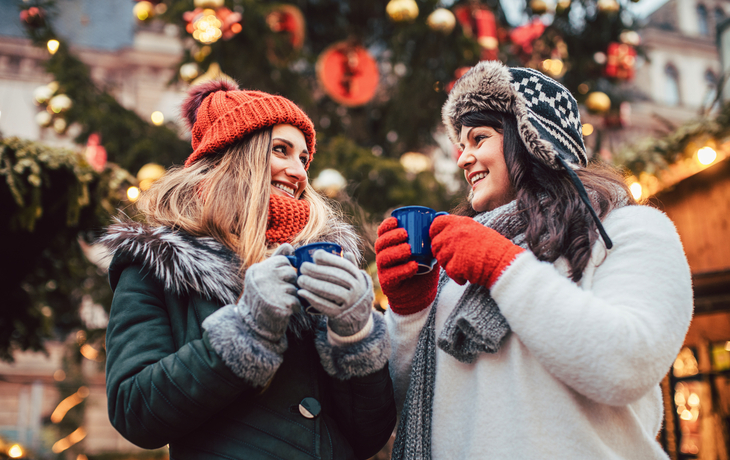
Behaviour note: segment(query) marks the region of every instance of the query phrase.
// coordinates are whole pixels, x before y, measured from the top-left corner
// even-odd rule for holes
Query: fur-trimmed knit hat
[[[290,124],[301,130],[305,138],[309,155],[309,160],[305,169],[307,169],[315,152],[315,130],[312,121],[295,103],[283,97],[259,91],[240,90],[233,81],[213,80],[192,87],[182,105],[181,110],[191,131],[193,152],[184,163],[186,167],[207,154],[218,152],[258,130],[280,124]]]
[[[515,115],[520,136],[528,151],[535,159],[556,170],[565,170],[590,213],[608,249],[613,245],[593,208],[583,185],[574,170],[587,165],[587,156],[582,134],[582,128],[577,101],[564,86],[536,70],[528,68],[511,68],[498,61],[482,61],[467,72],[455,83],[442,110],[442,118],[452,142],[458,145],[461,128],[461,118],[468,113],[488,110]]]
[[[568,90],[559,83],[536,70],[528,68],[510,68],[498,61],[482,61],[462,76],[454,85],[442,110],[442,118],[452,142],[457,143],[461,128],[460,118],[470,112],[488,110],[513,114],[517,122],[519,133],[529,153],[545,164],[555,169],[563,169],[558,156],[575,167],[587,165],[587,157],[582,134],[582,128],[577,102]]]

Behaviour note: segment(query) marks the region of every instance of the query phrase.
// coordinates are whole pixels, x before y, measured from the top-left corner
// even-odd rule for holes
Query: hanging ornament
[[[24,25],[30,28],[36,29],[45,26],[45,13],[43,9],[34,6],[23,10],[20,13],[20,18]]]
[[[275,6],[266,16],[266,21],[270,29],[277,34],[282,34],[285,38],[283,42],[272,37],[267,37],[267,56],[270,61],[276,65],[283,66],[287,65],[294,57],[298,56],[298,52],[303,47],[305,36],[306,23],[303,15],[300,9],[293,5],[288,4]]]
[[[417,3],[413,0],[390,0],[386,7],[386,12],[392,21],[397,22],[411,22],[419,15],[419,9]]]
[[[166,171],[164,167],[158,164],[154,163],[148,163],[141,167],[136,176],[138,181],[140,190],[145,191],[149,189],[153,183],[164,175]]]
[[[52,116],[49,112],[44,110],[36,114],[35,119],[36,123],[40,126],[42,127],[46,127],[50,125],[52,121]]]
[[[606,76],[623,80],[629,80],[633,78],[635,69],[636,53],[635,49],[631,45],[612,42],[608,46],[606,65],[604,69]]]
[[[445,8],[437,8],[427,17],[427,24],[433,31],[441,33],[448,36],[454,28],[456,23],[456,18],[452,12]]]
[[[105,148],[100,143],[100,136],[96,133],[91,133],[88,138],[84,155],[87,161],[96,172],[102,172],[106,166],[107,160],[107,153]]]
[[[571,4],[571,0],[559,0],[556,5],[556,13],[561,14],[565,12],[570,8]]]
[[[604,93],[599,91],[595,91],[590,93],[587,98],[585,102],[586,108],[593,113],[603,114],[609,111],[611,106],[611,102],[609,96]]]
[[[619,39],[622,43],[633,46],[638,46],[641,42],[641,38],[637,31],[631,30],[624,30],[619,34]]]
[[[179,73],[181,78],[185,81],[191,81],[199,75],[199,68],[197,64],[193,62],[183,64],[180,68]]]
[[[222,72],[218,63],[212,62],[208,69],[205,73],[201,75],[191,82],[191,86],[193,86],[209,80],[224,80],[229,81],[236,83],[231,77]]]
[[[71,99],[67,95],[63,94],[58,95],[54,96],[49,100],[48,105],[49,108],[52,112],[57,114],[69,110],[73,104]]]
[[[145,21],[152,18],[155,12],[155,8],[152,2],[144,0],[137,2],[133,8],[133,15],[140,21]]]
[[[615,0],[598,0],[597,5],[598,10],[603,13],[608,14],[617,13],[620,9],[619,3]]]
[[[216,9],[199,7],[191,11],[183,13],[183,18],[186,23],[186,31],[192,35],[194,39],[201,43],[208,44],[214,43],[221,38],[227,40],[231,38],[242,30],[240,22],[242,18],[241,14],[221,6]],[[196,1],[196,5],[199,3],[209,5],[224,4],[221,2],[209,0],[205,0],[205,2],[200,2]]]
[[[343,105],[352,107],[365,104],[373,98],[379,82],[379,74],[376,62],[364,47],[345,42],[339,42],[329,47],[319,56],[316,66],[318,80],[326,93],[334,100]]]
[[[497,34],[496,20],[493,13],[486,7],[477,3],[470,3],[456,7],[454,13],[456,18],[459,22],[466,37],[476,36],[477,41],[482,48],[481,60],[493,60],[497,59],[499,42]]]
[[[215,9],[223,7],[225,3],[225,0],[194,0],[194,6],[197,8],[208,8]]]
[[[533,14],[540,15],[542,15],[546,13],[548,9],[547,3],[543,0],[531,0],[529,4],[531,10]]]
[[[52,124],[54,131],[59,134],[63,133],[66,129],[67,125],[66,121],[62,118],[55,118]]]
[[[542,36],[546,28],[544,23],[539,19],[535,19],[531,23],[514,28],[509,34],[510,40],[522,50],[526,54],[532,54],[533,50],[533,45],[536,39]]]

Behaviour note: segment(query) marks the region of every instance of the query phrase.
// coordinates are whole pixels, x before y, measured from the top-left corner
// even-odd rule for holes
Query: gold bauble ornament
[[[386,12],[393,22],[409,22],[414,20],[418,16],[419,12],[418,6],[415,0],[391,0],[386,7]]]
[[[585,104],[589,111],[600,114],[605,113],[609,111],[611,106],[611,101],[608,95],[604,93],[599,91],[595,91],[590,93],[587,98]]]
[[[199,69],[197,64],[192,62],[184,64],[180,67],[179,73],[182,79],[186,81],[190,81],[195,78],[199,75]]]
[[[548,9],[547,4],[544,0],[531,0],[529,6],[530,4],[530,9],[532,10],[533,14],[542,15],[546,13]]]
[[[154,7],[151,2],[142,0],[136,3],[133,9],[133,13],[136,18],[140,21],[144,21],[153,17],[155,12]]]
[[[559,0],[556,5],[556,12],[561,13],[566,10],[571,6],[571,0]]]
[[[617,13],[620,9],[619,3],[615,0],[598,0],[597,7],[600,12],[607,13]]]
[[[149,189],[153,182],[160,178],[164,175],[166,171],[164,167],[158,164],[152,163],[148,163],[141,167],[137,174],[137,179],[139,182],[139,187],[143,192]]]
[[[224,6],[226,0],[194,0],[194,6],[197,8],[209,8],[216,9]]]
[[[443,8],[437,8],[427,17],[427,25],[434,31],[442,33],[445,35],[449,35],[454,28],[456,23],[456,19],[454,15],[450,10]]]
[[[65,112],[71,108],[73,104],[71,99],[67,95],[63,94],[59,94],[51,98],[48,103],[50,109],[55,113]]]

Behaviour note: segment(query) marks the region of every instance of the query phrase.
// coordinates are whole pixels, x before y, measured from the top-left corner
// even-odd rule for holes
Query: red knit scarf
[[[275,243],[279,244],[289,242],[304,228],[308,221],[310,210],[309,202],[302,200],[298,200],[272,194],[270,197],[266,235],[267,242],[271,244]]]

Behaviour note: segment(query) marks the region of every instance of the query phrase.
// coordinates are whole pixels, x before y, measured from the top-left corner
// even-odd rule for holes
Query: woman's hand
[[[319,250],[313,254],[313,263],[306,262],[301,265],[298,283],[301,288],[298,292],[301,297],[306,300],[316,309],[328,317],[328,327],[336,334],[340,336],[352,336],[365,328],[372,314],[373,291],[370,276],[358,268],[354,256],[347,252],[344,258]]]
[[[434,301],[437,291],[439,272],[438,265],[429,273],[416,276],[418,266],[415,261],[409,261],[411,251],[406,230],[398,227],[396,218],[390,217],[382,222],[378,229],[378,237],[375,243],[376,261],[381,288],[388,299],[392,311],[400,315],[412,314],[421,311],[426,308]]]
[[[238,308],[245,322],[261,336],[274,342],[278,341],[285,333],[291,313],[301,310],[301,305],[297,295],[297,289],[296,284],[297,276],[296,272],[284,255],[290,255],[294,253],[293,247],[289,243],[280,245],[271,257],[261,262],[251,265],[246,272],[244,292],[238,303]]]
[[[490,288],[503,272],[524,249],[516,245],[494,230],[480,224],[469,217],[448,215],[436,217],[430,229],[432,248],[434,256],[450,278],[462,286],[467,282],[484,286]]]

